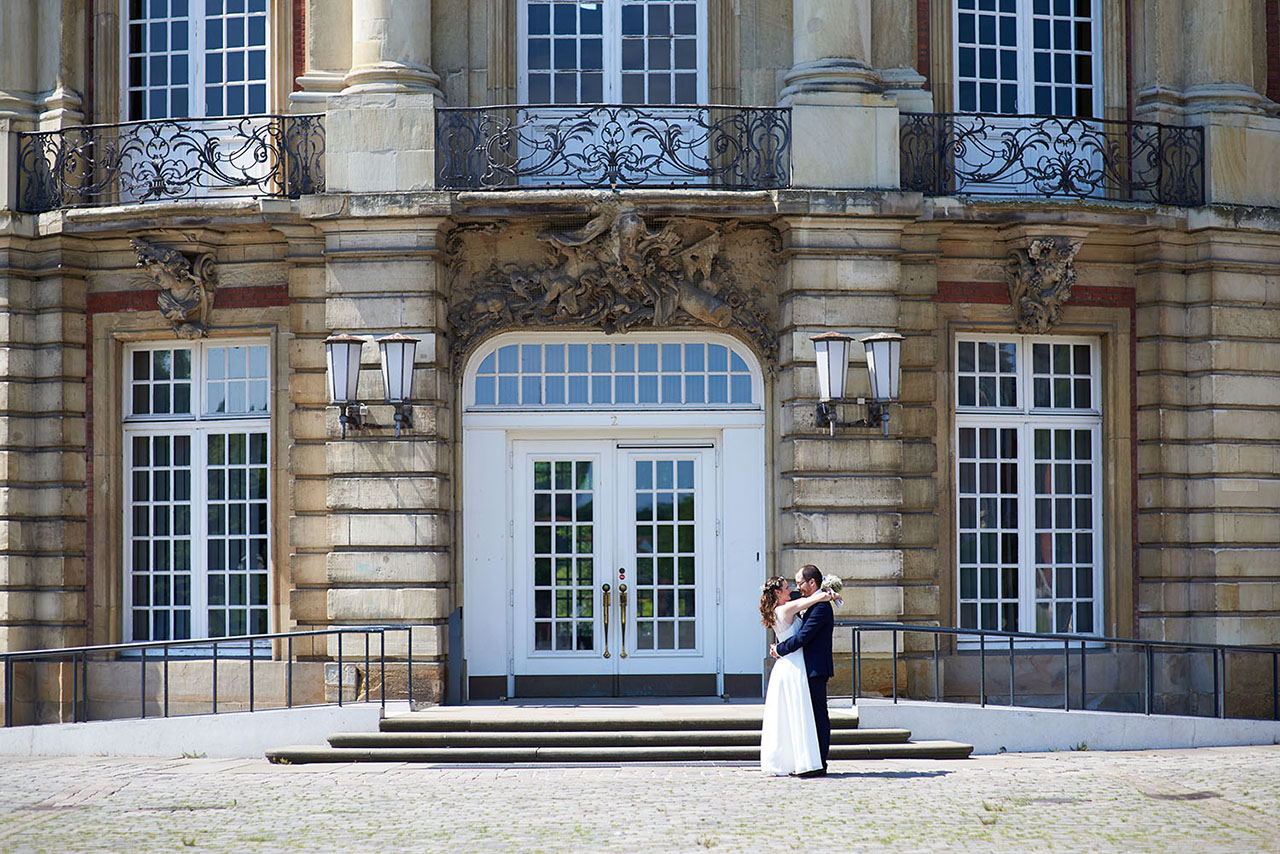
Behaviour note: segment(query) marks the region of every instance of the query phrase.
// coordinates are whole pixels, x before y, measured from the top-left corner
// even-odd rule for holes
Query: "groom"
[[[800,615],[801,623],[799,630],[789,638],[773,645],[769,653],[775,658],[788,654],[799,648],[803,650],[823,769],[800,776],[820,776],[826,774],[830,744],[830,722],[827,701],[827,682],[834,674],[832,650],[832,639],[834,624],[834,613],[830,602],[819,602]],[[800,568],[795,576],[799,597],[810,596],[819,590],[822,580],[822,573],[816,566],[809,564]]]

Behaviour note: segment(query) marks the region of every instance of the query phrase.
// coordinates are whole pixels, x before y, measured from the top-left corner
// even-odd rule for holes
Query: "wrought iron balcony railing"
[[[324,191],[324,139],[323,115],[268,115],[218,119],[174,119],[73,127],[55,131],[18,134],[18,209],[27,212],[180,199],[256,196],[295,198]]]
[[[788,109],[726,106],[579,105],[543,105],[478,108],[440,108],[436,114],[438,187],[457,189],[692,187],[741,190],[785,188],[790,184],[790,113]]]
[[[901,187],[931,195],[1026,196],[1137,201],[1184,206],[1204,205],[1204,136],[1202,128],[1084,118],[977,114],[903,114],[901,128]]]

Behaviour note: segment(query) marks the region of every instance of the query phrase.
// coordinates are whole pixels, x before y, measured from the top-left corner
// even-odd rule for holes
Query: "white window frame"
[[[981,92],[975,92],[975,110],[963,110],[961,97],[960,18],[961,14],[959,0],[952,0],[952,47],[954,108],[956,112],[1000,113],[1020,116],[1045,115],[1034,110],[1035,100],[1034,58],[1039,51],[1034,47],[1034,0],[1012,0],[1016,4],[1017,76],[1017,108],[1015,113],[1004,113],[999,108],[999,95],[997,91],[997,110],[981,110]],[[1092,116],[1086,118],[1101,119],[1103,110],[1102,9],[1103,0],[1090,0],[1091,4]],[[985,80],[980,73],[981,56],[975,56],[975,81]],[[980,46],[979,35],[975,24],[975,41],[964,46]],[[1054,0],[1049,0],[1050,19],[1054,18],[1053,6]],[[1046,115],[1064,115],[1053,110]],[[1077,115],[1073,104],[1072,112],[1065,115]],[[1002,0],[994,0],[997,9]],[[997,81],[999,72],[997,56]]]
[[[119,84],[121,121],[161,121],[173,119],[226,118],[249,115],[263,115],[271,113],[274,79],[273,56],[273,0],[262,0],[265,6],[265,30],[262,48],[265,54],[264,73],[261,78],[251,78],[246,45],[246,63],[243,83],[264,86],[264,102],[262,111],[251,111],[247,93],[243,112],[229,113],[225,101],[221,112],[207,113],[205,91],[207,83],[208,57],[215,52],[226,56],[226,46],[212,50],[206,49],[207,20],[205,0],[187,0],[187,110],[185,116],[170,115],[171,101],[163,116],[151,116],[149,93],[156,88],[149,83],[143,88],[143,116],[134,116],[130,110],[131,83],[129,73],[130,62],[136,57],[148,62],[153,53],[131,54],[130,25],[144,20],[143,27],[152,24],[149,16],[134,22],[130,17],[131,0],[120,0],[120,43]],[[149,0],[142,0],[145,12]],[[165,91],[171,90],[173,86],[165,85]],[[224,85],[226,65],[223,61]],[[244,0],[247,11],[250,0]],[[242,15],[258,14],[245,11]],[[148,68],[147,79],[152,80]],[[171,78],[171,67],[166,74]],[[148,35],[148,47],[152,38]],[[170,22],[179,19],[167,18]],[[165,56],[173,55],[166,51]]]
[[[191,436],[190,486],[191,528],[191,559],[190,638],[181,640],[208,641],[205,645],[192,644],[172,650],[174,655],[205,655],[217,639],[219,648],[232,654],[249,649],[239,634],[209,637],[208,574],[208,445],[206,437],[220,433],[245,432],[263,433],[266,437],[266,602],[267,632],[272,631],[274,592],[273,474],[274,456],[271,409],[274,363],[271,340],[267,338],[206,339],[188,344],[180,341],[155,341],[126,346],[123,359],[122,436],[123,479],[122,536],[123,638],[133,640],[133,474],[134,437]],[[266,349],[267,411],[250,413],[207,413],[207,355],[210,348],[261,347]],[[132,415],[134,353],[181,349],[192,350],[191,383],[191,414]],[[267,647],[268,642],[258,641],[254,649]]]
[[[960,434],[962,429],[1015,429],[1017,433],[1018,519],[1018,617],[1017,632],[1036,632],[1036,572],[1035,467],[1034,434],[1037,429],[1089,429],[1091,433],[1091,472],[1093,576],[1092,580],[1093,630],[1081,634],[1103,634],[1106,568],[1103,550],[1103,480],[1101,390],[1101,344],[1098,339],[1078,336],[982,335],[962,333],[955,336],[951,346],[955,376],[959,377],[959,343],[1017,343],[1018,406],[1012,407],[959,405],[959,382],[953,382],[952,404],[954,413],[952,471],[955,483],[953,517],[956,535],[952,550],[955,560],[955,626],[965,628],[962,624],[961,525],[962,515]],[[1032,345],[1039,344],[1090,345],[1091,397],[1089,409],[1034,407]],[[977,627],[981,627],[981,568],[976,581],[978,602]],[[976,637],[961,636],[966,646],[977,643]]]
[[[624,0],[595,0],[603,8],[602,37],[602,63],[603,67],[602,104],[622,104],[622,53],[621,10]],[[517,11],[517,95],[519,104],[529,104],[529,51],[528,0],[519,0]],[[706,104],[709,96],[707,31],[708,27],[707,0],[695,0],[697,12],[696,55],[697,87],[696,104]],[[576,5],[596,5],[587,0],[580,0]],[[562,103],[555,106],[570,107],[574,104]],[[692,104],[681,104],[676,106],[695,106]],[[551,92],[554,101],[554,82]],[[650,106],[669,106],[651,103]]]

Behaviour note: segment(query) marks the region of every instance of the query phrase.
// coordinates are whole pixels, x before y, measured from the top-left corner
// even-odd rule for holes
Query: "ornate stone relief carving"
[[[1063,307],[1070,297],[1076,279],[1074,260],[1082,241],[1063,237],[1042,237],[1031,240],[1026,249],[1017,249],[1011,252],[1005,268],[1009,283],[1011,303],[1013,307],[1017,330],[1022,333],[1042,334],[1051,330],[1061,319]]]
[[[447,243],[451,284],[449,319],[455,360],[482,336],[504,329],[535,327],[589,328],[617,334],[639,326],[657,328],[700,326],[733,331],[752,343],[769,362],[776,358],[777,342],[773,318],[776,310],[775,282],[780,244],[777,234],[767,226],[689,217],[670,218],[652,227],[629,202],[611,200],[595,205],[587,222],[576,228],[545,227],[517,222],[461,224],[450,231]]]
[[[210,324],[215,291],[217,287],[217,274],[214,256],[209,253],[202,253],[192,258],[177,250],[134,238],[130,242],[138,258],[137,266],[145,268],[159,289],[158,304],[162,315],[173,324],[175,335],[180,338],[193,339],[204,336]]]

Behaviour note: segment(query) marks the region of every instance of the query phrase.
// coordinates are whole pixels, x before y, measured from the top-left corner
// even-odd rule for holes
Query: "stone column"
[[[345,78],[346,92],[424,92],[439,95],[440,79],[431,68],[431,0],[353,0],[351,15],[351,67]]]
[[[1268,101],[1253,86],[1254,46],[1251,4],[1222,0],[1153,0],[1135,6],[1135,15],[1141,15],[1134,66],[1137,95],[1135,119],[1179,125],[1191,124],[1204,126],[1206,197],[1211,204],[1271,205],[1280,191],[1280,174],[1272,166],[1280,157],[1280,117],[1267,112]]]
[[[871,63],[871,0],[793,0],[793,66],[784,78],[780,102],[792,108],[792,184],[799,188],[895,188],[899,187],[898,110],[894,98],[879,91],[879,80]]]
[[[34,100],[36,64],[36,45],[30,34],[34,31],[39,17],[37,8],[30,2],[18,0],[0,3],[0,118],[28,119],[34,116]]]
[[[435,107],[443,98],[438,88],[440,79],[430,68],[431,0],[353,0],[352,13],[351,67],[345,78],[346,89],[329,99],[326,121],[326,185],[329,193],[379,193],[427,191],[435,188]]]
[[[292,112],[307,113],[323,110],[329,96],[341,91],[346,84],[346,76],[352,65],[352,3],[348,0],[308,0],[305,4],[305,20],[304,43],[305,71],[297,80],[301,89],[288,97]]]
[[[1182,34],[1185,48],[1184,61],[1184,97],[1190,110],[1205,109],[1216,111],[1255,111],[1263,101],[1253,85],[1252,26],[1251,4],[1230,0],[1184,0]]]
[[[875,37],[871,46],[871,63],[886,92],[893,96],[902,110],[912,112],[933,112],[932,94],[924,89],[927,80],[917,69],[918,48],[917,43],[917,5],[915,0],[871,0],[871,24]]]
[[[871,0],[793,0],[793,67],[784,78],[783,102],[798,94],[812,92],[862,92],[875,87],[878,81],[871,65]]]

